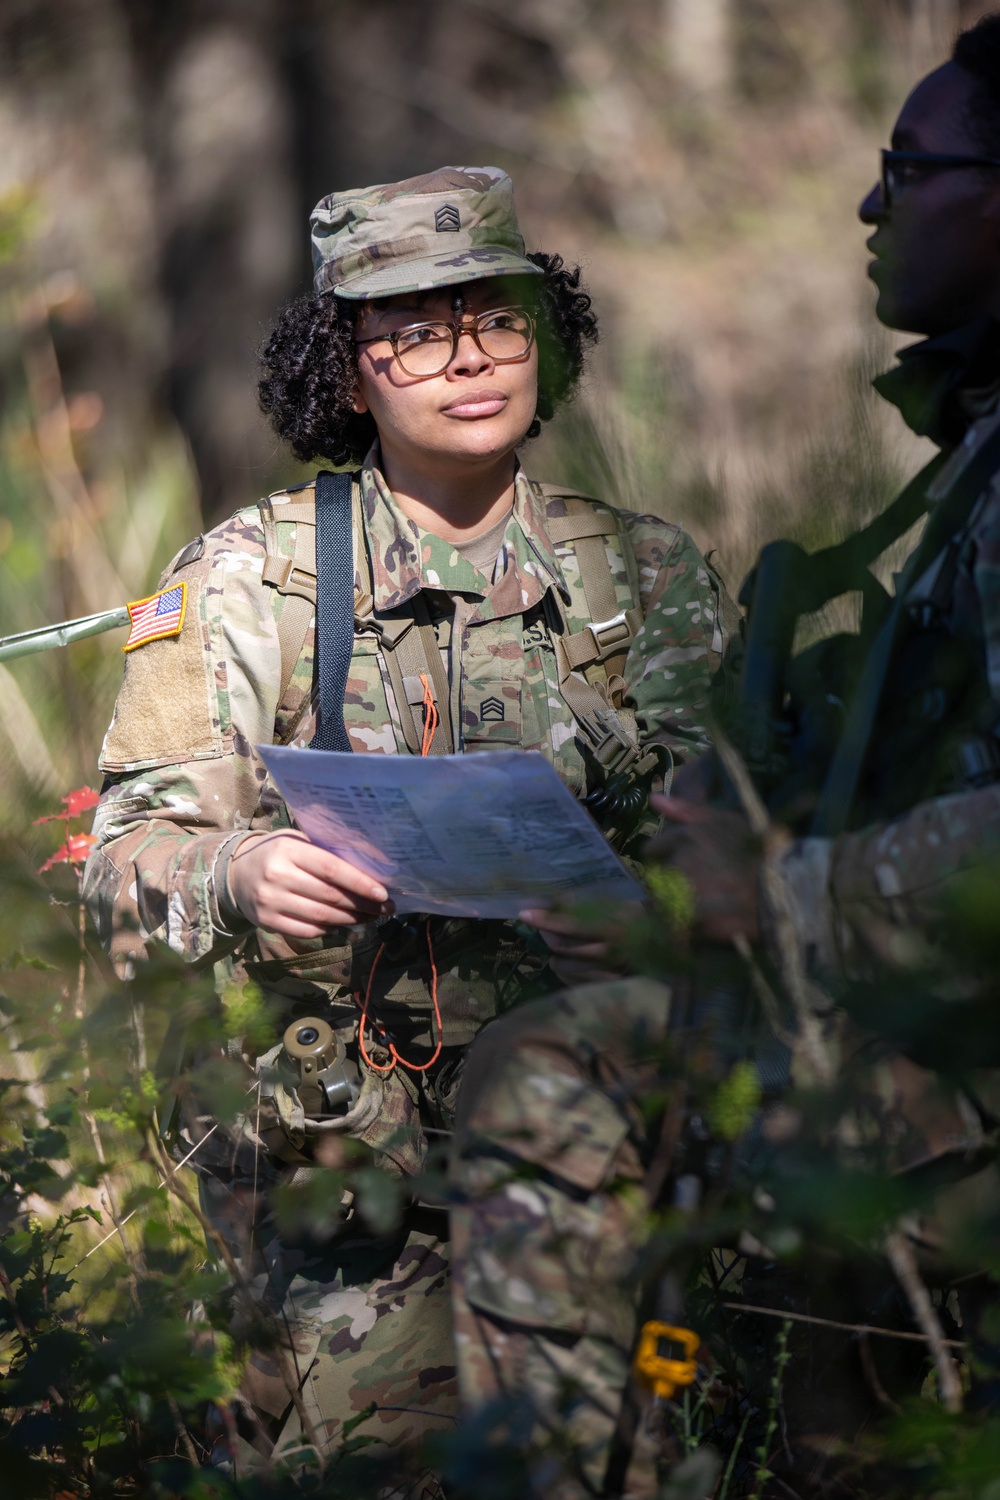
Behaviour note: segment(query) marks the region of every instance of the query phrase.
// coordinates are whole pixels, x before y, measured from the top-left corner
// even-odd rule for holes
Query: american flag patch
[[[123,650],[128,652],[150,641],[179,635],[183,624],[186,607],[186,582],[182,582],[148,598],[129,603],[128,608],[131,621],[131,629]]]

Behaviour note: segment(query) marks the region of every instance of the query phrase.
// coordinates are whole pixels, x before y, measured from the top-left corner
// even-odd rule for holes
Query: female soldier
[[[529,481],[515,451],[573,390],[597,328],[588,298],[558,255],[525,255],[508,177],[495,168],[446,168],[405,182],[327,196],[312,215],[316,294],[285,309],[263,354],[262,405],[298,457],[353,466],[354,615],[336,616],[328,579],[334,564],[313,484],[269,497],[197,539],[177,557],[132,627],[123,686],[100,759],[106,779],[86,881],[92,913],[121,973],[160,940],[191,962],[215,964],[225,1003],[262,993],[277,1024],[274,1046],[256,1051],[246,1036],[231,1043],[257,1092],[239,1128],[212,1129],[211,1100],[187,1110],[185,1129],[209,1209],[291,1339],[289,1358],[254,1355],[245,1382],[259,1452],[298,1436],[335,1444],[344,1420],[375,1404],[365,1432],[390,1445],[410,1444],[455,1411],[445,1212],[416,1200],[396,1231],[379,1233],[347,1204],[324,1231],[278,1233],[270,1216],[270,1186],[338,1163],[343,1135],[367,1145],[379,1165],[405,1179],[421,1172],[430,1138],[449,1132],[462,1057],[474,1034],[502,1008],[599,967],[604,951],[561,916],[532,913],[549,949],[506,922],[394,919],[387,889],[297,833],[254,748],[258,743],[330,744],[341,702],[330,705],[326,640],[348,645],[351,661],[341,701],[347,749],[396,755],[517,747],[542,751],[573,791],[602,803],[621,847],[654,772],[703,749],[706,690],[722,648],[720,585],[677,527]],[[323,1077],[306,1088],[303,1056]]]

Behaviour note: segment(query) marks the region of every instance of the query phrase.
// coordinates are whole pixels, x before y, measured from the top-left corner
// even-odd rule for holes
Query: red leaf
[[[68,816],[76,817],[98,805],[99,799],[99,794],[87,785],[72,791],[61,799],[66,807]]]
[[[59,847],[40,868],[39,873],[44,873],[59,863],[82,864],[87,858],[90,850],[96,843],[94,836],[88,833],[77,833],[69,836],[64,844]]]
[[[43,816],[33,821],[33,827],[52,821],[69,821],[98,805],[100,795],[92,788],[85,786],[72,791],[61,798],[65,810],[59,813]]]

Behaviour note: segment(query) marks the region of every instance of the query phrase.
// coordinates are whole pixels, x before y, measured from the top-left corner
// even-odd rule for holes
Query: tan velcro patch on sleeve
[[[210,632],[201,617],[201,580],[191,580],[185,622],[179,636],[149,641],[126,655],[124,680],[99,760],[101,771],[116,773],[199,758],[208,758],[225,753],[214,674]]]

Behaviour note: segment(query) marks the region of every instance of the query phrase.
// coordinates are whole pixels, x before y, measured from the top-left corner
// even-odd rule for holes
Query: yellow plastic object
[[[700,1345],[700,1338],[691,1330],[649,1320],[642,1328],[634,1360],[634,1374],[657,1398],[670,1399],[678,1387],[692,1384],[696,1375],[695,1355]],[[664,1357],[660,1351],[664,1344],[682,1347],[685,1358]]]

